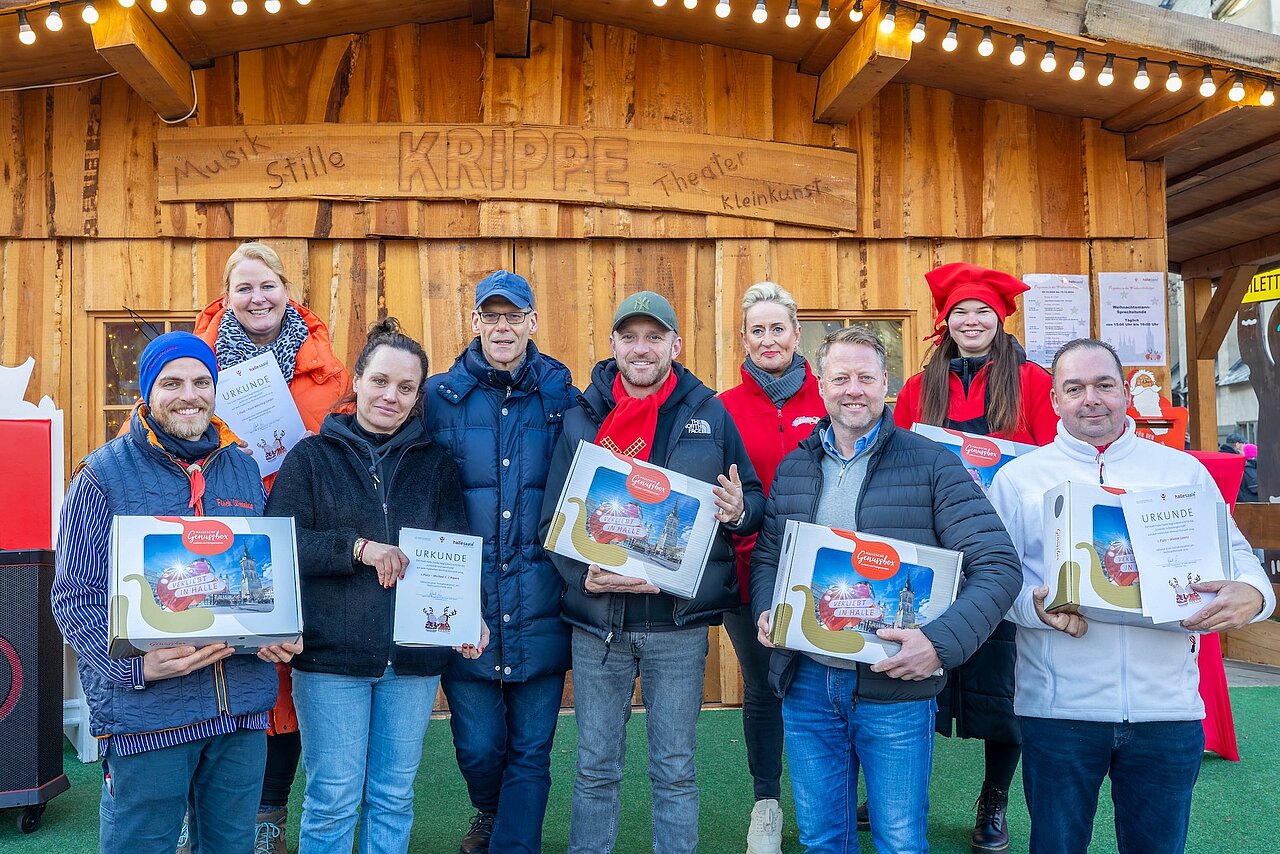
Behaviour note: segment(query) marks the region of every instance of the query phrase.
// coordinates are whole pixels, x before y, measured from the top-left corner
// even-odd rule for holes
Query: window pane
[[[179,322],[174,321],[169,324],[169,331],[175,331],[194,332],[194,323],[185,321]]]
[[[139,394],[137,361],[149,340],[132,321],[126,322],[113,322],[104,324],[105,338],[104,404],[130,406],[135,402]]]
[[[860,325],[878,335],[886,347],[886,366],[889,377],[888,398],[897,397],[907,377],[904,352],[903,320],[861,319],[801,319],[801,340],[799,346],[800,351],[813,365],[816,372],[816,351],[827,334],[846,325]]]
[[[109,441],[117,436],[121,428],[128,420],[132,410],[108,410],[104,412],[104,434],[102,438],[103,441]]]

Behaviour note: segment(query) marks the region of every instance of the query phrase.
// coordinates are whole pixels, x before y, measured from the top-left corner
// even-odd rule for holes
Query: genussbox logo
[[[853,532],[831,529],[836,535],[852,541],[855,545],[851,558],[851,565],[855,572],[871,581],[880,581],[889,579],[897,573],[901,565],[901,561],[896,549],[885,543],[862,540]]]
[[[168,516],[154,517],[160,521],[179,524],[183,527],[182,540],[183,546],[192,553],[202,555],[213,555],[220,554],[228,550],[234,542],[234,534],[228,526],[216,520],[208,519],[187,520],[180,517]]]
[[[985,438],[970,436],[958,431],[947,429],[947,432],[961,439],[960,455],[967,463],[979,467],[988,467],[994,465],[1000,461],[1002,454],[995,443]]]

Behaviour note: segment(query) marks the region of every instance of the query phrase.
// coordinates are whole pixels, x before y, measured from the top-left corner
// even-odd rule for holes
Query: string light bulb
[[[1177,92],[1182,88],[1183,82],[1180,75],[1178,63],[1172,60],[1169,64],[1169,75],[1165,82],[1165,86],[1166,90],[1172,93]]]
[[[1239,102],[1243,100],[1245,96],[1243,73],[1237,70],[1234,75],[1234,80],[1228,92],[1229,99],[1234,102]]]
[[[297,0],[297,3],[302,6],[306,6],[310,4],[311,0]]]
[[[25,10],[18,10],[19,30],[19,39],[21,43],[28,46],[34,44],[36,40],[36,35],[28,20]]]
[[[1055,45],[1053,41],[1048,41],[1045,46],[1045,53],[1040,62],[1040,69],[1045,73],[1052,73],[1057,68],[1057,62],[1055,52]]]
[[[758,24],[763,24],[767,19],[768,15],[765,4],[765,0],[758,0],[757,4],[752,14],[753,21]]]
[[[730,13],[730,6],[728,0],[719,0],[715,8],[715,13],[718,17],[723,18],[727,17]]]
[[[978,53],[984,57],[990,57],[994,51],[994,46],[992,40],[992,28],[989,26],[983,28],[983,36],[977,49]]]
[[[48,14],[45,20],[45,27],[52,32],[57,32],[61,30],[63,26],[59,2],[53,2],[50,6]]]
[[[822,0],[821,6],[815,22],[818,29],[823,30],[829,29],[831,25],[831,19],[829,7],[829,0]]]
[[[917,21],[909,35],[909,39],[914,43],[918,44],[923,42],[926,37],[926,30],[927,12],[922,10],[919,14]]]
[[[81,17],[83,22],[89,25],[95,24],[99,19],[99,14],[91,0],[86,0],[82,6]]]
[[[887,35],[892,33],[896,26],[896,12],[897,6],[896,2],[890,2],[886,13],[880,22],[879,27],[880,31]]]
[[[1260,106],[1269,107],[1274,105],[1276,100],[1275,93],[1275,85],[1274,80],[1268,80],[1265,88],[1259,99]]]
[[[685,8],[691,10],[696,8],[698,4],[698,0],[683,0],[683,4]]]
[[[1086,71],[1084,62],[1086,53],[1084,48],[1078,48],[1071,68],[1068,73],[1069,78],[1074,81],[1080,81],[1085,77]]]
[[[1150,78],[1148,73],[1146,57],[1138,59],[1138,65],[1134,83],[1135,88],[1139,90],[1146,90],[1150,85]]]
[[[1017,35],[1015,38],[1015,45],[1009,57],[1010,63],[1015,66],[1020,66],[1024,64],[1026,60],[1025,46],[1024,45],[1025,39],[1023,35]]]
[[[849,13],[849,17],[852,22],[857,23],[862,21],[864,17],[863,0],[856,0]]]
[[[233,0],[231,8],[235,15],[242,16],[248,13],[248,5],[247,0]]]
[[[1199,89],[1200,94],[1204,97],[1209,97],[1216,93],[1216,85],[1213,79],[1211,67],[1207,65],[1204,66],[1202,80]]]
[[[207,11],[207,3],[203,0],[191,0],[189,7],[190,10],[193,15],[200,16],[204,15]]]
[[[958,19],[951,19],[948,30],[942,42],[942,48],[947,52],[954,52],[958,47]]]
[[[784,21],[787,27],[794,29],[800,25],[801,21],[798,6],[798,0],[791,0],[790,6]]]
[[[124,8],[132,8],[135,4],[135,0],[118,0],[119,5]]]
[[[281,0],[265,0],[264,7],[269,14],[278,14],[281,10]]]
[[[1114,81],[1114,66],[1115,54],[1106,54],[1103,67],[1098,76],[1097,80],[1098,84],[1105,87],[1111,85]]]
[[[167,0],[150,0],[150,8],[157,13],[162,13],[167,10],[168,5]]]

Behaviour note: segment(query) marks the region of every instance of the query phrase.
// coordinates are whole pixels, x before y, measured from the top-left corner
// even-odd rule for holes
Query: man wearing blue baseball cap
[[[108,655],[109,542],[112,518],[117,515],[204,515],[207,507],[218,515],[261,515],[265,499],[256,463],[236,448],[236,437],[213,415],[217,364],[210,346],[187,332],[170,332],[151,341],[138,361],[140,401],[132,413],[129,432],[101,446],[83,461],[69,485],[61,512],[52,605],[59,627],[77,652],[79,672],[89,706],[91,732],[100,739],[104,780],[100,809],[100,850],[106,854],[172,854],[178,842],[188,801],[192,801],[191,834],[201,852],[241,853],[251,848],[259,791],[245,781],[260,780],[265,762],[265,733],[278,682],[272,662],[286,662],[301,649],[301,643],[266,647],[255,656],[231,657],[232,649],[224,643],[178,646],[120,658]]]
[[[550,460],[560,434],[563,415],[576,395],[569,369],[537,348],[529,338],[539,327],[532,288],[523,276],[501,269],[477,283],[471,321],[475,338],[447,371],[430,378],[426,385],[424,415],[429,436],[451,452],[461,473],[470,531],[483,538],[482,600],[485,620],[492,632],[490,644],[477,660],[456,657],[443,679],[457,755],[475,813],[459,849],[462,854],[541,852],[543,820],[550,789],[550,753],[569,662],[569,628],[560,618],[559,601],[564,586],[543,549],[537,531]]]

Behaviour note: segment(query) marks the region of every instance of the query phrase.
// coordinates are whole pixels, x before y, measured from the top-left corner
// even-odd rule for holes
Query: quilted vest
[[[81,659],[78,668],[90,710],[90,728],[93,735],[136,734],[180,727],[211,719],[223,713],[234,716],[267,711],[276,703],[277,679],[274,667],[252,655],[238,654],[187,675],[149,683],[142,691],[107,680]],[[148,432],[135,409],[129,434],[114,439],[90,454],[84,461],[103,488],[111,515],[192,515],[188,474],[173,457],[149,440]],[[252,459],[227,443],[207,457],[204,473],[206,484],[203,503],[206,515],[257,516],[263,512],[263,489],[258,469]]]

